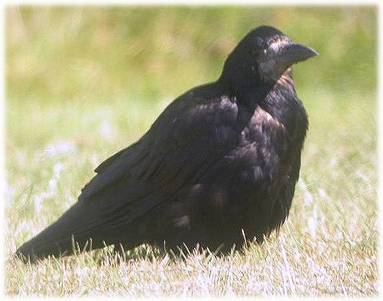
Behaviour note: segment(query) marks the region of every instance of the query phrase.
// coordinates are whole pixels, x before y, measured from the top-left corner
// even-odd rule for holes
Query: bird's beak
[[[311,48],[304,45],[293,43],[287,43],[285,42],[277,41],[270,45],[265,55],[259,62],[260,73],[262,74],[265,81],[270,80],[274,81],[278,80],[283,73],[293,64],[299,62],[306,60],[311,57],[318,55],[316,51]]]
[[[293,44],[287,44],[283,46],[276,59],[277,60],[277,64],[281,66],[285,66],[287,68],[293,64],[299,62],[306,60],[319,54],[316,51],[309,47],[301,44],[291,43]]]

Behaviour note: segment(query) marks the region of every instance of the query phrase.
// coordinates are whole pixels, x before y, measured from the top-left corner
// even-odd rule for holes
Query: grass
[[[372,7],[220,7],[216,8],[158,7],[7,7],[6,12],[6,176],[4,213],[5,258],[5,293],[9,296],[126,296],[134,297],[174,296],[343,296],[354,297],[378,295],[377,155],[376,102],[376,10]],[[74,202],[81,188],[93,175],[93,169],[110,155],[139,138],[168,103],[176,96],[195,85],[215,79],[228,52],[249,29],[261,23],[271,23],[285,31],[296,41],[308,44],[320,52],[320,56],[295,68],[296,88],[309,113],[310,127],[303,154],[301,174],[289,218],[277,237],[274,233],[261,247],[250,243],[244,249],[225,256],[218,256],[206,250],[194,250],[175,258],[146,245],[130,251],[122,259],[108,248],[61,259],[50,258],[35,265],[26,265],[10,256],[18,246],[51,223]]]
[[[252,245],[248,246],[242,253],[236,252],[229,256],[219,257],[207,252],[192,252],[183,259],[172,260],[168,255],[152,255],[154,251],[147,247],[146,254],[120,263],[118,258],[107,251],[84,254],[62,260],[49,259],[34,266],[25,266],[19,261],[13,262],[14,271],[13,286],[16,290],[11,293],[21,296],[29,295],[72,296],[126,296],[135,297],[172,296],[194,297],[221,296],[229,297],[236,296],[348,296],[375,295],[377,289],[374,285],[376,275],[372,269],[368,272],[362,268],[372,263],[375,251],[373,246],[354,243],[345,243],[343,249],[353,261],[345,261],[343,252],[335,252],[343,238],[318,241],[307,235],[303,239],[284,233],[277,239],[273,239],[261,247]],[[323,256],[329,256],[330,260],[323,264]],[[20,286],[20,282],[32,284]]]

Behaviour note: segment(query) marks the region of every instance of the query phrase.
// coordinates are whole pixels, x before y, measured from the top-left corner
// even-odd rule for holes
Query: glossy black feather
[[[240,246],[243,242],[243,232],[249,240],[254,237],[259,241],[283,223],[288,215],[299,174],[301,152],[308,125],[306,113],[294,90],[290,65],[315,55],[314,51],[302,45],[294,44],[279,31],[271,27],[263,26],[252,31],[241,41],[227,59],[221,77],[215,82],[194,88],[180,96],[166,108],[143,137],[132,145],[122,150],[102,163],[95,171],[96,175],[83,189],[77,202],[56,222],[16,250],[17,254],[34,259],[50,255],[71,254],[73,240],[82,248],[91,239],[93,249],[102,247],[106,244],[122,244],[128,249],[145,242],[173,247],[185,244],[191,248],[198,243],[214,249],[222,245],[229,249],[234,244]]]

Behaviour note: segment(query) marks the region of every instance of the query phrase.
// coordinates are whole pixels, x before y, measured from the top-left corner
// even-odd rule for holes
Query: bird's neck
[[[234,81],[225,81],[225,77],[220,79],[223,86],[230,87],[229,95],[235,100],[241,110],[247,110],[250,116],[259,107],[268,113],[279,122],[289,127],[291,116],[297,114],[293,111],[302,111],[304,110],[297,96],[295,91],[291,74],[291,69],[288,69],[279,79],[278,81],[274,82],[251,85],[248,81],[242,81],[238,78]]]
[[[304,108],[295,91],[292,77],[288,74],[284,74],[275,84],[266,96],[258,105],[265,111],[269,113],[275,120],[284,125],[284,126],[288,132],[293,132],[298,131],[303,138],[308,127],[308,120],[306,111]]]
[[[304,110],[296,94],[293,83],[291,68],[288,68],[277,81],[266,83],[253,84],[259,80],[248,81],[243,78],[244,74],[240,72],[228,75],[222,74],[218,81],[225,89],[229,89],[227,92],[230,97],[238,104],[239,109],[243,112],[244,110],[248,112],[246,115],[252,116],[255,110],[259,107],[268,113],[279,122],[288,126],[291,114],[295,115],[294,110]]]
[[[257,82],[256,78],[252,78],[255,74],[245,74],[242,72],[238,72],[233,74],[229,74],[223,73],[218,81],[226,91],[226,93],[239,105],[237,106],[245,108],[251,113],[252,113],[273,88],[274,84],[273,83],[267,84],[253,84]],[[253,80],[249,80],[250,77]]]
[[[284,113],[290,111],[292,107],[294,109],[296,105],[301,105],[297,97],[294,87],[292,78],[290,72],[285,72],[273,85],[271,89],[267,93],[267,94],[256,104],[266,111],[275,118],[280,119]],[[280,120],[281,122],[284,120]]]

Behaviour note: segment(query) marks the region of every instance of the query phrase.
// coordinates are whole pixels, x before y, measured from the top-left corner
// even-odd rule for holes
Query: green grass
[[[376,8],[369,7],[140,7],[8,7],[6,11],[6,131],[5,139],[6,175],[4,214],[5,268],[5,293],[10,296],[181,296],[378,296],[377,149],[377,123]],[[81,188],[94,175],[93,169],[106,158],[140,137],[169,102],[185,90],[202,83],[215,80],[228,53],[248,30],[262,23],[272,24],[283,30],[296,41],[309,45],[319,51],[320,56],[295,67],[296,90],[308,109],[310,128],[303,153],[301,174],[289,218],[277,237],[274,233],[263,246],[249,244],[244,250],[220,257],[205,251],[194,251],[175,258],[146,245],[129,252],[121,259],[108,248],[62,259],[49,259],[34,265],[26,265],[10,256],[18,246],[51,223],[75,202]]]

